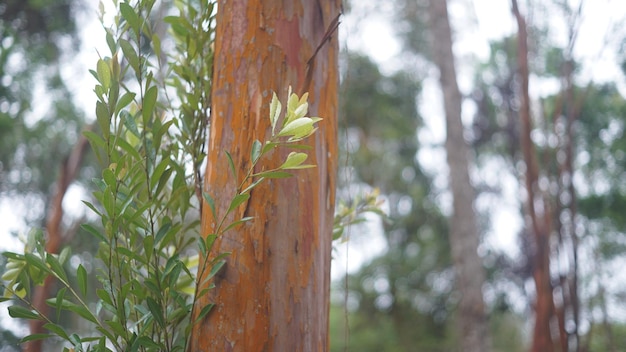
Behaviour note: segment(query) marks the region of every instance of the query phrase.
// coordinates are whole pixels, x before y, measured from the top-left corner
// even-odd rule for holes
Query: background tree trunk
[[[525,184],[527,196],[526,203],[526,210],[532,246],[528,259],[531,264],[536,291],[535,306],[535,322],[531,351],[536,352],[549,352],[554,350],[554,341],[552,337],[550,322],[555,313],[550,272],[550,249],[549,232],[552,226],[549,205],[543,197],[538,185],[539,171],[534,145],[531,138],[532,127],[529,91],[528,44],[528,36],[526,22],[520,11],[516,0],[512,0],[512,11],[518,25],[517,51],[518,59],[518,74],[521,82],[519,95],[520,101],[519,113],[521,125],[521,133],[520,137],[523,157],[525,165]],[[536,206],[540,204],[540,209]]]
[[[308,162],[316,164],[316,168],[297,171],[293,178],[267,181],[253,190],[250,201],[238,209],[233,219],[253,215],[253,221],[228,232],[216,241],[213,253],[231,252],[225,267],[215,280],[216,287],[207,297],[200,297],[200,303],[214,302],[216,306],[203,321],[194,327],[192,334],[191,351],[324,351],[329,349],[328,335],[331,245],[334,208],[337,148],[336,129],[338,74],[338,47],[336,27],[342,1],[303,0],[288,2],[273,0],[231,0],[219,2],[217,25],[208,168],[205,177],[206,190],[216,201],[218,217],[226,211],[238,182],[229,173],[225,150],[231,153],[240,178],[248,165],[253,139],[265,140],[270,134],[269,105],[273,90],[285,103],[289,84],[298,92],[309,91],[309,115],[323,117],[317,133],[304,142],[313,147]],[[258,165],[259,170],[279,166],[290,150],[276,151]],[[213,232],[215,224],[208,206],[204,207],[202,222],[203,235]]]
[[[449,169],[449,182],[453,197],[453,213],[450,219],[450,243],[456,275],[456,283],[461,294],[458,321],[462,350],[481,352],[490,350],[488,326],[482,294],[482,287],[485,281],[485,274],[481,259],[476,252],[479,242],[479,233],[473,204],[475,195],[469,176],[468,147],[463,135],[464,131],[461,118],[462,97],[458,87],[452,47],[452,38],[447,9],[447,0],[431,0],[429,4],[429,14],[433,43],[433,57],[440,73],[440,82],[443,93],[447,136],[445,144]]]

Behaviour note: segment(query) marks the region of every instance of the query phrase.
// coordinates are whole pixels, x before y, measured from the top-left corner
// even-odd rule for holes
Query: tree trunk
[[[482,287],[485,281],[485,274],[481,259],[476,252],[479,242],[479,233],[473,204],[474,192],[469,176],[468,147],[463,135],[464,130],[461,119],[462,98],[457,84],[452,43],[452,38],[447,9],[447,2],[443,0],[431,0],[429,6],[430,25],[433,38],[433,57],[440,72],[440,82],[443,93],[446,122],[447,139],[445,144],[449,169],[449,181],[453,197],[453,213],[450,219],[450,240],[457,285],[461,295],[458,320],[461,345],[464,351],[472,351],[481,352],[490,350],[488,327],[482,293]]]
[[[227,232],[216,241],[213,254],[231,252],[226,264],[214,282],[216,286],[208,295],[199,298],[200,306],[212,301],[216,305],[206,318],[193,328],[190,351],[325,351],[329,349],[328,334],[331,248],[337,160],[337,131],[338,45],[336,27],[341,5],[339,0],[300,0],[296,1],[258,0],[221,0],[219,4],[217,23],[208,166],[205,178],[206,191],[215,198],[218,217],[226,211],[238,183],[229,172],[225,151],[230,151],[240,179],[249,162],[251,145],[255,139],[266,140],[270,136],[269,105],[273,90],[284,103],[290,84],[298,92],[309,91],[309,116],[323,116],[317,133],[304,142],[314,148],[309,151],[309,162],[316,164],[316,168],[296,171],[293,178],[267,181],[253,190],[249,201],[235,212],[233,219],[253,215],[254,220]],[[279,166],[290,151],[281,149],[275,151],[258,165],[258,171]],[[214,231],[215,222],[208,207],[203,207],[202,230],[205,235]]]
[[[529,255],[529,260],[532,264],[533,276],[536,290],[535,313],[535,324],[533,333],[532,352],[549,352],[554,350],[554,342],[552,336],[550,322],[555,313],[550,271],[550,243],[549,238],[551,226],[551,221],[549,205],[543,198],[538,186],[538,168],[534,146],[531,138],[532,126],[530,109],[529,86],[528,51],[527,41],[528,37],[525,19],[521,14],[516,0],[512,0],[512,10],[518,25],[517,51],[518,59],[518,73],[521,81],[520,92],[520,106],[519,113],[522,127],[521,136],[522,151],[525,165],[526,165],[525,182],[527,196],[526,203],[526,210],[530,224],[529,225],[534,247]],[[536,207],[537,203],[542,207]]]

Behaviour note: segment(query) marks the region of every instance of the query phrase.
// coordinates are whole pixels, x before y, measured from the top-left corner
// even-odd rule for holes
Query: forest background
[[[533,330],[540,295],[548,296],[552,304],[543,333],[568,350],[617,351],[626,346],[626,313],[620,303],[625,297],[623,267],[626,191],[622,181],[626,145],[623,138],[626,107],[624,96],[624,6],[615,1],[525,1],[518,9],[528,25],[529,112],[534,127],[527,132],[536,155],[536,175],[531,175],[524,159],[523,90],[519,41],[521,29],[509,2],[501,2],[453,0],[449,5],[459,83],[463,99],[464,136],[471,150],[470,171],[475,191],[476,219],[481,239],[478,251],[487,273],[482,287],[489,320],[493,349],[504,351],[527,350],[537,338]],[[363,190],[379,188],[387,216],[349,229],[345,243],[335,245],[331,318],[331,350],[340,351],[347,345],[357,351],[446,351],[458,349],[459,339],[455,332],[459,291],[455,285],[449,221],[452,205],[445,154],[445,121],[426,3],[398,0],[384,4],[373,1],[346,4],[341,32],[343,52],[342,61],[340,139],[344,154],[340,162],[340,198],[348,200]],[[29,227],[45,225],[57,178],[51,175],[71,152],[84,126],[94,119],[90,76],[85,72],[97,61],[93,40],[101,30],[93,7],[67,0],[52,3],[11,1],[0,4],[2,34],[0,60],[0,209],[3,221],[1,237],[7,250],[19,248],[17,237]],[[75,252],[70,265],[90,263],[94,245],[75,224],[91,220],[77,199],[89,197],[90,179],[100,172],[88,153],[64,203],[67,213],[63,221]],[[538,249],[543,245],[548,257],[549,289],[541,292],[534,281]],[[11,351],[17,338],[28,330],[3,321],[2,350]],[[549,224],[545,244],[533,236],[534,217]],[[537,184],[529,191],[526,181],[534,176]],[[529,198],[537,209],[529,213]]]

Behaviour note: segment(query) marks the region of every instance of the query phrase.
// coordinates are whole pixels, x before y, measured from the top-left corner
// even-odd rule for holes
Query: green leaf
[[[224,260],[219,260],[215,262],[215,263],[211,268],[211,269],[208,275],[207,274],[207,279],[210,279],[214,277],[221,269],[226,263],[226,261]]]
[[[144,126],[147,126],[150,119],[154,112],[155,107],[157,99],[157,95],[158,91],[156,86],[151,86],[146,92],[144,97],[142,109],[142,114]]]
[[[286,160],[280,167],[280,169],[289,170],[287,169],[292,169],[299,166],[306,160],[308,156],[306,153],[292,152],[288,155],[288,156]]]
[[[96,317],[85,307],[81,305],[78,305],[66,300],[64,300],[64,308],[76,313],[85,319],[93,323],[98,324],[98,321]]]
[[[155,55],[157,58],[161,56],[161,42],[159,36],[155,34],[153,34],[152,39],[153,48]]]
[[[105,90],[107,90],[110,88],[111,80],[111,71],[109,66],[108,63],[101,59],[99,59],[97,63],[97,72],[99,81],[102,85]]]
[[[83,228],[83,229],[91,234],[99,241],[106,242],[106,239],[103,234],[102,234],[94,227],[88,224],[83,224],[79,226]]]
[[[62,303],[65,297],[65,294],[68,288],[64,287],[59,290],[59,291],[56,296],[56,298],[54,304],[55,310],[56,308],[57,316],[56,314],[57,321],[59,320],[62,307]]]
[[[232,156],[231,155],[228,151],[225,151],[228,161],[231,172],[234,178],[237,179],[237,175],[235,167]]]
[[[12,281],[16,278],[17,278],[20,273],[23,269],[22,267],[17,267],[19,268],[6,269],[1,278],[2,281]]]
[[[257,179],[251,184],[242,191],[240,192],[242,193],[246,193],[254,188],[263,181],[266,179],[264,177],[260,177]]]
[[[127,92],[120,98],[116,105],[115,112],[115,113],[119,113],[122,109],[129,105],[134,99],[135,95],[135,93],[129,92]],[[134,130],[129,128],[137,137],[139,135],[135,124],[135,126]],[[125,122],[126,127],[127,126],[128,129],[128,127]],[[134,124],[134,119],[133,122]]]
[[[87,274],[86,269],[80,263],[77,269],[77,279],[80,291],[83,296],[86,296],[87,292]]]
[[[261,143],[259,140],[255,140],[253,143],[251,151],[251,161],[254,163],[258,160],[261,155],[262,144]]]
[[[163,312],[160,305],[151,297],[147,297],[146,301],[149,309],[155,319],[159,325],[163,328],[165,327],[165,322],[163,316]]]
[[[297,119],[301,118],[305,116],[308,110],[308,103],[305,102],[301,104],[295,109],[294,113],[294,120]]]
[[[200,312],[194,323],[196,323],[202,320],[211,310],[214,306],[216,304],[209,304],[205,306],[204,306]]]
[[[292,121],[293,121],[295,116],[294,113],[297,108],[299,103],[299,99],[297,95],[295,93],[291,93],[292,90],[290,85],[288,94],[287,115],[284,124],[288,124]]]
[[[67,274],[66,274],[64,269],[58,260],[55,256],[51,254],[47,254],[46,257],[46,263],[51,266],[50,267],[53,273],[55,273],[58,278],[59,278],[66,283],[68,283]]]
[[[92,148],[97,149],[95,148],[99,147],[105,150],[106,146],[104,139],[99,135],[91,131],[86,130],[82,132],[83,134],[91,144]]]
[[[50,331],[60,337],[64,339],[69,341],[69,337],[63,327],[54,323],[47,323],[43,325],[43,329],[44,328]]]
[[[154,250],[154,236],[150,235],[148,235],[144,237],[143,242],[143,246],[145,253],[147,261],[150,261],[152,255]]]
[[[116,49],[116,44],[112,34],[111,34],[110,30],[107,30],[106,33],[106,41],[112,55],[115,53]]]
[[[164,158],[164,159],[160,161],[156,168],[154,170],[151,176],[150,183],[150,188],[153,189],[157,184],[157,182],[159,182],[162,175],[165,170],[169,165],[170,163],[170,159],[168,158]]]
[[[207,252],[208,252],[212,249],[213,243],[214,245],[216,238],[217,240],[217,235],[213,234],[208,234],[210,235],[207,235],[204,241],[205,241],[205,247],[207,248]]]
[[[109,294],[106,290],[102,289],[97,289],[96,292],[97,296],[105,303],[111,305],[112,305],[112,300]]]
[[[137,53],[131,44],[127,40],[121,39],[120,38],[119,43],[119,44],[122,49],[124,56],[130,65],[136,72],[139,71],[139,59]]]
[[[293,175],[287,172],[281,171],[266,171],[254,175],[254,176],[263,177],[268,179],[287,178],[293,176]]]
[[[135,35],[139,35],[141,33],[139,32],[140,22],[139,17],[132,7],[127,3],[124,2],[120,4],[120,11],[123,17],[128,23],[135,33]]]
[[[263,147],[261,154],[264,154],[275,148],[279,145],[278,143],[266,142],[266,143]]]
[[[215,203],[213,199],[208,192],[203,192],[203,196],[209,206],[214,219],[217,219],[215,207]]]
[[[315,118],[303,117],[296,120],[294,120],[285,125],[282,130],[278,133],[278,137],[288,136],[292,136],[291,140],[292,139],[298,139],[303,138],[312,134],[315,130],[313,124],[321,120],[320,118]]]
[[[245,217],[241,219],[236,221],[235,221],[227,226],[223,231],[224,232],[225,232],[235,227],[236,226],[245,222],[247,222],[254,219],[253,217]]]
[[[102,173],[103,173],[103,179],[105,183],[109,186],[113,188],[116,186],[117,180],[114,173],[113,172],[110,168],[105,168]]]
[[[142,158],[138,151],[131,145],[125,140],[120,138],[115,141],[119,144],[117,145],[130,155],[137,161],[141,161],[143,159]]]
[[[165,222],[164,222],[160,229],[158,231],[155,237],[155,242],[159,243],[158,242],[162,239],[172,226],[171,221],[167,221]]]
[[[39,314],[24,307],[18,306],[9,306],[8,309],[9,315],[14,318],[19,318],[35,320],[42,320],[42,319],[39,315]]]
[[[115,212],[114,211],[115,202],[115,198],[110,188],[108,186],[107,188],[103,194],[102,204],[106,212],[109,216],[114,216]]]
[[[108,140],[110,133],[110,116],[107,105],[99,101],[96,104],[96,118],[102,133],[104,137],[104,140]]]
[[[42,334],[36,334],[28,335],[21,339],[20,342],[21,343],[29,342],[30,341],[41,340],[49,338],[53,336],[54,335],[49,334],[45,334],[41,333]]]
[[[274,133],[276,124],[280,115],[282,109],[282,105],[279,100],[275,92],[273,92],[273,96],[270,105],[270,118],[272,129],[272,136]]]
[[[45,264],[41,258],[31,253],[26,253],[24,257],[24,258],[28,264],[38,268],[39,269],[44,272],[50,272],[50,270]],[[49,253],[48,256],[50,256]]]
[[[67,246],[63,248],[59,254],[58,257],[59,262],[63,265],[66,264],[71,254],[71,247]]]
[[[146,336],[142,336],[137,339],[134,342],[130,348],[131,352],[139,351],[141,347],[143,347],[149,350],[154,350],[160,347],[157,343],[156,343],[150,338]]]
[[[227,214],[231,212],[244,202],[248,200],[250,198],[250,194],[248,193],[244,193],[246,194],[239,194],[235,196],[232,200],[230,205],[227,211]]]

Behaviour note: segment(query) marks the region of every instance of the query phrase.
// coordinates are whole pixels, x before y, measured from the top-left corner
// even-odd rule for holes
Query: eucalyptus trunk
[[[208,163],[205,179],[206,191],[215,198],[218,216],[226,211],[238,183],[229,172],[225,151],[230,152],[240,179],[249,164],[252,144],[255,139],[263,141],[270,136],[269,105],[273,90],[284,103],[290,85],[297,93],[309,92],[309,116],[323,116],[317,132],[302,143],[312,146],[307,162],[318,165],[313,169],[297,170],[292,178],[267,181],[255,188],[247,204],[242,205],[231,220],[246,216],[255,217],[252,221],[228,231],[216,241],[213,254],[231,252],[226,264],[214,281],[216,287],[205,296],[199,298],[200,307],[209,301],[216,304],[208,316],[193,328],[190,351],[328,351],[330,268],[337,160],[338,44],[336,28],[341,6],[340,0],[300,0],[296,1],[260,0],[219,0],[216,35]],[[257,165],[258,171],[279,166],[291,150],[279,148]],[[215,222],[208,208],[204,206],[202,218],[203,235],[214,231]]]

